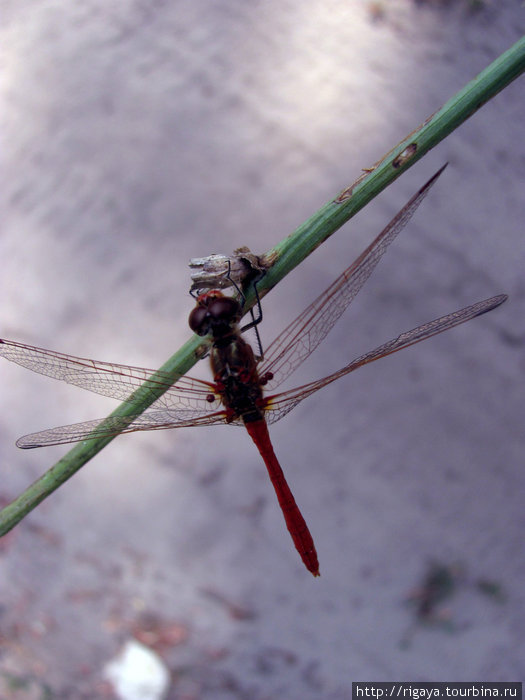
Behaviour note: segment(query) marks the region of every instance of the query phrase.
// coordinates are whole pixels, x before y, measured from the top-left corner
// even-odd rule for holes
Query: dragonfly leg
[[[264,354],[260,337],[257,326],[260,324],[263,319],[263,313],[257,286],[258,283],[265,273],[261,271],[256,278],[252,280],[253,288],[256,299],[257,318],[252,307],[250,310],[251,321],[240,328],[241,333],[253,328],[256,336],[258,351],[256,358],[259,362],[264,359]],[[230,281],[240,295],[242,307],[244,306],[245,300],[245,295],[237,284],[230,275],[231,266],[228,260],[228,271],[226,276]]]

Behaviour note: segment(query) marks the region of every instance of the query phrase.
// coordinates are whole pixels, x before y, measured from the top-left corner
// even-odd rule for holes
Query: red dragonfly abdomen
[[[287,528],[306,568],[315,576],[319,576],[319,565],[316,551],[312,536],[287,483],[283,472],[272,447],[266,422],[263,418],[258,420],[245,422],[245,426],[250,436],[257,447],[265,463],[283,513]]]

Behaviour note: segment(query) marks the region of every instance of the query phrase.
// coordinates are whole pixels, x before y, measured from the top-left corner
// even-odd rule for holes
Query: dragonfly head
[[[211,332],[213,333],[214,337],[218,337],[232,331],[231,330],[239,322],[242,314],[242,310],[238,301],[232,297],[226,296],[216,289],[199,295],[197,299],[197,304],[190,314],[189,319],[189,326],[197,335],[204,336]]]

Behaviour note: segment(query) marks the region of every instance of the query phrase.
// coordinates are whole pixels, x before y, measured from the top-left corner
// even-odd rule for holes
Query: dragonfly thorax
[[[261,419],[263,414],[263,392],[257,369],[257,365],[252,348],[238,333],[231,333],[214,341],[210,351],[210,362],[216,388],[229,415],[228,421],[234,418],[241,418],[245,422]]]
[[[213,341],[210,350],[210,362],[216,389],[227,412],[227,422],[239,417],[245,422],[260,420],[263,414],[262,408],[263,396],[260,380],[257,371],[257,364],[252,348],[242,337],[238,326],[242,313],[242,306],[232,297],[226,296],[215,290],[200,295],[197,300],[197,305],[192,311],[189,317],[190,328],[199,335],[203,336],[212,333]]]

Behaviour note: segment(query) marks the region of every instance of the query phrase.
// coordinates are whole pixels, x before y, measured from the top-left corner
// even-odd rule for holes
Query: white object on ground
[[[104,667],[104,677],[111,682],[120,700],[162,700],[166,695],[170,681],[170,675],[168,670],[157,654],[135,640],[128,640],[118,655]]]

